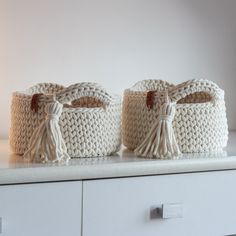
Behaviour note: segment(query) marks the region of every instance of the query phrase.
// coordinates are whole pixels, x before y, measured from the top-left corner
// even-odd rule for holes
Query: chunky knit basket
[[[80,83],[72,85],[66,88],[60,85],[47,83],[42,83],[34,86],[23,92],[14,92],[12,100],[11,114],[10,144],[14,153],[21,154],[25,154],[25,157],[38,162],[50,162],[48,161],[57,162],[67,160],[71,157],[91,157],[109,155],[119,150],[121,141],[120,127],[121,123],[121,101],[119,97],[108,94],[104,88],[94,83]]]
[[[205,80],[191,80],[180,84],[176,86],[161,80],[145,80],[137,83],[132,87],[124,91],[123,110],[122,120],[123,142],[128,149],[134,150],[138,155],[157,158],[164,158],[176,156],[182,152],[187,153],[217,151],[226,146],[228,137],[228,130],[224,97],[224,91],[211,81]]]

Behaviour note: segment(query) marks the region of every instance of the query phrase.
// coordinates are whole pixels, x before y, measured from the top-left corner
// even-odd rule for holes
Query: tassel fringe
[[[172,123],[175,113],[175,103],[170,102],[166,100],[164,104],[162,105],[160,110],[160,114],[155,122],[144,140],[134,151],[136,155],[141,156],[152,158],[156,158],[163,159],[169,158],[177,156],[181,153],[179,149],[178,145],[176,141],[172,125]]]
[[[67,149],[64,140],[63,140],[59,124],[58,125],[60,115],[62,114],[63,105],[57,101],[54,101],[46,105],[45,110],[47,114],[46,118],[35,131],[34,131],[29,143],[29,149],[25,152],[24,157],[28,161],[34,162],[53,163],[66,162],[71,158],[67,153]]]

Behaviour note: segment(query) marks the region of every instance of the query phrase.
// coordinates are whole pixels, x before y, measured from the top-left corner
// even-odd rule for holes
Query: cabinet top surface
[[[37,182],[60,181],[76,180],[105,178],[122,177],[165,174],[181,173],[207,171],[223,170],[236,169],[236,132],[230,132],[229,137],[228,146],[221,153],[205,153],[183,154],[176,159],[162,160],[141,158],[136,156],[130,151],[123,149],[115,155],[107,157],[71,159],[68,164],[46,164],[28,163],[23,161],[22,157],[11,153],[8,142],[8,140],[0,140],[0,184],[32,183]]]

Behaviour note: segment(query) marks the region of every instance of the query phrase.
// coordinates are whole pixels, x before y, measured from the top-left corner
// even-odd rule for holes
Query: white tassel
[[[166,99],[165,103],[161,106],[159,115],[144,140],[134,151],[136,155],[141,156],[152,158],[158,158],[162,159],[169,158],[177,156],[181,153],[179,149],[178,145],[176,141],[172,125],[172,123],[175,113],[175,103],[170,102]]]
[[[47,115],[46,118],[34,132],[30,140],[28,150],[24,153],[24,158],[29,161],[36,162],[51,163],[66,162],[71,158],[67,153],[67,149],[62,136],[59,124],[58,125],[60,115],[62,114],[63,105],[57,101],[54,101],[46,105],[45,110]]]

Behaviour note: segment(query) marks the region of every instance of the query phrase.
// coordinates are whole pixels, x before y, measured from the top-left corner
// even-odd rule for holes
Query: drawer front
[[[178,236],[219,236],[236,234],[236,171],[224,171],[220,172],[212,172],[189,174],[167,175],[144,177],[113,179],[89,181],[85,181],[83,187],[83,236],[94,236],[98,235],[107,236],[157,236],[169,236],[173,235]]]
[[[27,184],[23,185],[0,186],[0,207],[1,229],[0,236],[50,236],[54,235],[59,236],[81,236],[81,210],[82,188],[82,182],[62,182],[60,183]]]

